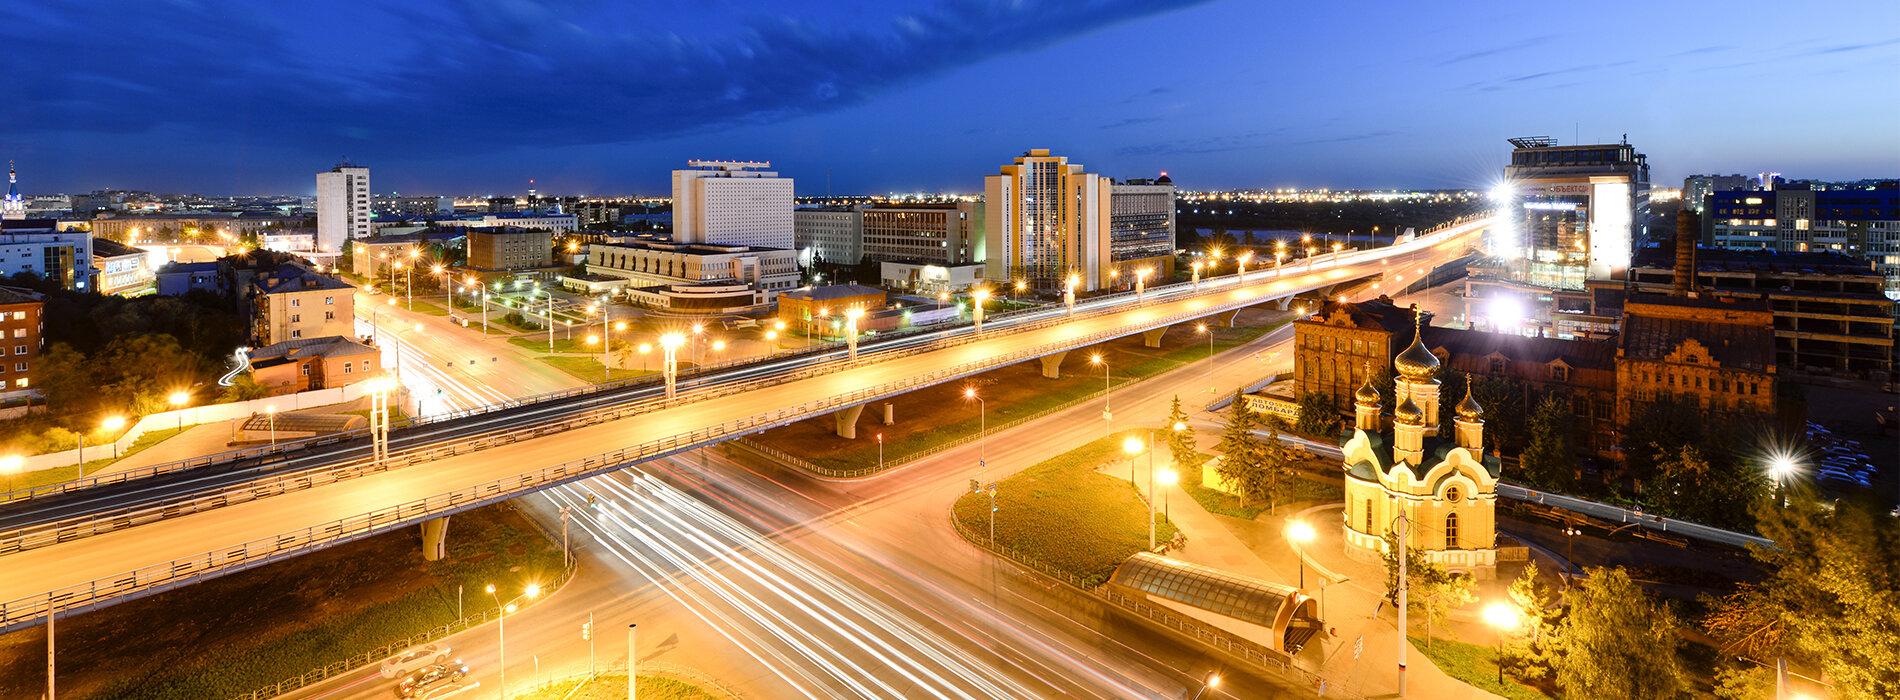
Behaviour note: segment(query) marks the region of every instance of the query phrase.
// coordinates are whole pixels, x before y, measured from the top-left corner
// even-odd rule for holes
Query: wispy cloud
[[[1526,49],[1558,39],[1558,35],[1545,35],[1529,38],[1503,45],[1456,54],[1441,61],[1437,64],[1442,67],[1487,57]]]

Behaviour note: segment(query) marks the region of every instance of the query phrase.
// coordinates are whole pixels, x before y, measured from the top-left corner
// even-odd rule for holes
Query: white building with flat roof
[[[794,248],[793,181],[768,170],[770,162],[691,160],[688,169],[672,171],[674,241],[681,243],[741,246],[789,250]]]
[[[317,249],[322,252],[340,252],[348,241],[369,237],[372,214],[372,198],[370,193],[369,168],[343,163],[330,170],[316,174],[318,231],[316,241]]]

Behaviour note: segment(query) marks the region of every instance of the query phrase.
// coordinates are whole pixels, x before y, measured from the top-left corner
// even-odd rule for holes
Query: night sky
[[[1775,3],[1425,3],[1102,0],[1086,2],[979,0],[569,2],[408,0],[388,3],[143,0],[14,0],[0,5],[0,49],[7,93],[0,100],[0,157],[19,160],[25,192],[83,191],[103,187],[238,194],[313,192],[313,174],[344,157],[371,166],[376,191],[459,194],[522,192],[533,177],[543,191],[573,194],[665,193],[669,172],[689,158],[770,159],[809,196],[833,193],[981,190],[981,178],[1028,147],[1050,147],[1101,173],[1126,179],[1168,170],[1183,187],[1483,187],[1496,178],[1514,135],[1613,142],[1624,134],[1649,156],[1659,185],[1693,172],[1778,170],[1792,177],[1839,179],[1900,176],[1900,2]]]

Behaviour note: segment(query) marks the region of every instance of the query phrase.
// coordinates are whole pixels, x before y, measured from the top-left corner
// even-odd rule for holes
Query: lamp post
[[[978,288],[971,292],[973,303],[974,332],[981,333],[984,314],[984,304],[992,293],[986,288]]]
[[[1218,392],[1213,378],[1214,360],[1214,337],[1210,327],[1204,322],[1198,322],[1195,327],[1197,334],[1206,335],[1208,342],[1207,367],[1205,374],[1208,385],[1208,390],[1211,395]]]
[[[1192,700],[1199,700],[1206,691],[1211,688],[1218,688],[1222,680],[1221,676],[1217,673],[1211,672],[1205,677],[1203,685],[1194,695]]]
[[[118,433],[124,426],[126,421],[123,416],[115,415],[106,417],[102,422],[102,429],[114,435],[112,441],[115,461],[119,458]]]
[[[1164,489],[1162,493],[1163,497],[1163,518],[1171,521],[1170,495],[1172,487],[1179,483],[1179,472],[1173,468],[1167,468],[1160,471],[1156,478]]]
[[[846,322],[846,334],[849,360],[856,360],[858,355],[858,329],[859,320],[865,315],[864,308],[857,306],[853,306],[845,310],[844,315]]]
[[[23,470],[25,461],[22,456],[15,454],[0,456],[0,474],[5,474],[7,481],[7,492],[11,493],[14,489],[15,485],[14,481],[17,475]]]
[[[1068,315],[1073,315],[1075,308],[1075,292],[1080,281],[1078,275],[1072,274],[1065,281],[1065,285],[1064,300]]]
[[[1102,413],[1104,421],[1104,437],[1111,433],[1112,415],[1110,400],[1110,365],[1101,353],[1095,353],[1090,356],[1091,364],[1101,365],[1104,372],[1104,391],[1103,395],[1104,407]]]
[[[875,437],[878,448],[878,466],[881,474],[884,464],[884,451],[883,449],[884,437],[882,432],[878,432]]]
[[[531,599],[537,597],[540,592],[539,584],[529,583],[522,594],[504,603],[499,599],[496,587],[492,584],[487,585],[485,590],[496,602],[500,613],[498,617],[498,637],[499,679],[502,698],[507,698],[507,691],[505,651],[505,621],[507,614],[516,609],[516,604],[524,598]]]
[[[275,425],[275,417],[277,413],[277,409],[275,405],[266,405],[265,410],[269,424],[269,434],[270,436],[269,443],[273,448],[276,444]]]
[[[1237,267],[1236,272],[1238,282],[1244,282],[1246,266],[1253,256],[1253,251],[1249,250],[1244,250],[1236,256]]]
[[[432,267],[432,272],[437,276],[439,283],[446,288],[448,296],[448,308],[452,313],[454,309],[453,298],[454,283],[450,275],[445,274],[446,269],[442,264],[437,264]]]
[[[1201,270],[1203,266],[1202,262],[1197,260],[1192,262],[1190,266],[1192,272],[1192,276],[1191,280],[1194,290],[1198,291],[1200,288],[1200,282]]]
[[[1785,454],[1777,454],[1770,459],[1769,470],[1774,480],[1775,486],[1775,496],[1778,507],[1785,507],[1785,485],[1787,480],[1798,470],[1798,466],[1792,456]]]
[[[551,288],[546,291],[547,299],[547,311],[546,315],[547,327],[547,337],[549,352],[554,353],[554,330],[555,320],[553,315],[554,311],[554,299]]]
[[[663,371],[665,387],[665,394],[667,398],[674,398],[676,394],[678,348],[685,343],[685,337],[677,332],[670,332],[661,336],[660,340],[663,351]]]
[[[182,431],[182,424],[184,412],[184,408],[189,404],[191,398],[189,393],[182,390],[171,392],[168,398],[169,403],[174,407],[177,413],[177,430]]]
[[[1503,651],[1505,634],[1516,629],[1520,623],[1520,613],[1512,604],[1500,601],[1488,604],[1482,611],[1482,617],[1487,624],[1498,630],[1497,655],[1497,681],[1501,687],[1504,681],[1503,666]]]
[[[1304,590],[1304,546],[1315,539],[1316,533],[1312,526],[1301,520],[1293,520],[1288,524],[1286,532],[1288,538],[1297,544],[1295,552],[1299,562],[1300,580],[1300,588]]]
[[[388,409],[389,395],[393,382],[385,376],[369,380],[368,388],[371,400],[369,420],[369,428],[372,441],[372,461],[379,464],[386,462],[388,455],[388,440],[389,418]]]
[[[978,401],[979,407],[979,479],[986,467],[986,403],[977,393],[975,387],[965,387],[964,394],[965,399]],[[881,449],[881,432],[880,434],[880,451]]]
[[[1135,289],[1137,296],[1138,303],[1144,299],[1145,287],[1145,281],[1152,273],[1152,269],[1148,268],[1144,268],[1136,272],[1136,284]]]

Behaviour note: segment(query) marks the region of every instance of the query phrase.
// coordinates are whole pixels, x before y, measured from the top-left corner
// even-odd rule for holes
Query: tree
[[[1294,429],[1298,433],[1312,437],[1331,436],[1338,431],[1340,423],[1338,411],[1331,397],[1317,392],[1304,392],[1298,400],[1298,415]]]
[[[1425,614],[1427,645],[1431,646],[1433,624],[1452,610],[1475,600],[1475,584],[1469,576],[1452,573],[1430,560],[1422,550],[1413,546],[1407,549],[1406,563],[1408,588],[1407,597],[1408,610]],[[1398,585],[1398,537],[1395,530],[1388,530],[1383,538],[1385,546],[1381,555],[1386,567],[1387,602],[1396,605]]]
[[[1520,472],[1525,480],[1543,488],[1564,491],[1573,491],[1575,486],[1575,451],[1571,428],[1574,418],[1564,402],[1553,396],[1539,403],[1529,422],[1528,442],[1519,459]]]
[[[1198,467],[1201,459],[1196,447],[1194,428],[1189,422],[1189,417],[1182,408],[1179,397],[1177,394],[1172,400],[1167,429],[1167,445],[1173,460],[1184,481],[1198,483]],[[1182,426],[1181,430],[1172,429],[1177,425]],[[1187,474],[1191,470],[1195,470],[1195,475]]]
[[[1750,546],[1751,554],[1769,572],[1757,585],[1741,587],[1734,595],[1714,602],[1703,624],[1726,652],[1747,654],[1766,664],[1778,656],[1817,666],[1830,680],[1840,697],[1900,697],[1900,535],[1881,505],[1850,500],[1828,505],[1798,491],[1783,508],[1763,499],[1754,508],[1760,533],[1775,543],[1773,547]]]
[[[1705,413],[1695,401],[1671,394],[1664,394],[1656,399],[1645,403],[1633,413],[1628,424],[1624,426],[1623,440],[1624,463],[1630,475],[1640,480],[1647,481],[1655,476],[1661,461],[1679,453],[1683,445],[1702,443],[1704,435],[1703,424]]]
[[[1259,476],[1256,483],[1257,491],[1255,495],[1268,503],[1270,512],[1277,508],[1279,502],[1290,498],[1297,475],[1292,465],[1294,461],[1288,450],[1279,439],[1278,432],[1272,426],[1258,420],[1256,415],[1256,430],[1264,430],[1266,434],[1261,442]]]
[[[1760,471],[1737,459],[1726,448],[1712,453],[1695,444],[1684,444],[1674,454],[1658,463],[1656,475],[1645,491],[1648,500],[1660,509],[1676,517],[1732,529],[1747,529],[1753,525],[1749,506],[1769,495],[1769,483]]]
[[[1567,612],[1553,634],[1551,663],[1557,685],[1570,697],[1605,698],[1671,698],[1688,689],[1687,673],[1680,656],[1676,617],[1670,609],[1650,600],[1621,568],[1591,568],[1581,583],[1565,594]]]
[[[1526,416],[1528,412],[1525,400],[1527,392],[1521,381],[1507,377],[1481,376],[1469,376],[1465,379],[1470,383],[1474,399],[1485,408],[1486,421],[1484,435],[1487,447],[1502,454],[1519,454],[1527,440]],[[1453,401],[1444,401],[1446,405]]]
[[[1506,593],[1512,603],[1524,616],[1526,623],[1523,632],[1506,645],[1506,657],[1520,677],[1536,679],[1546,677],[1549,672],[1549,637],[1562,612],[1557,592],[1541,579],[1535,562],[1531,560]]]
[[[1231,414],[1217,448],[1221,453],[1221,461],[1215,471],[1235,492],[1244,507],[1252,495],[1260,492],[1265,462],[1268,458],[1264,447],[1252,434],[1258,427],[1258,417],[1245,403],[1243,394],[1237,390],[1230,409]]]

